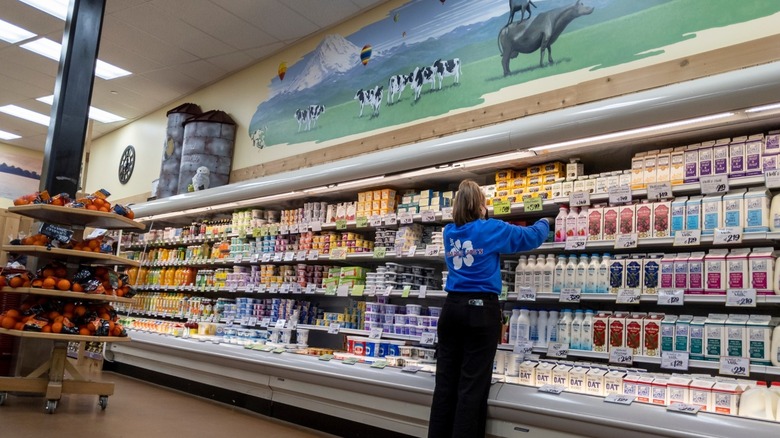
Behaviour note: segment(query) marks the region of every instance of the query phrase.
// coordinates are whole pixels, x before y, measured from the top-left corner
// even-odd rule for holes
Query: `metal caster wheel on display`
[[[108,402],[108,396],[99,396],[99,400],[98,405],[100,406],[101,410],[105,410],[107,408]]]
[[[57,408],[58,402],[57,400],[47,400],[45,407],[45,409],[46,413],[50,414],[54,414]]]
[[[8,395],[9,394],[5,392],[1,392],[3,393],[0,393],[0,406],[1,406],[6,402]]]

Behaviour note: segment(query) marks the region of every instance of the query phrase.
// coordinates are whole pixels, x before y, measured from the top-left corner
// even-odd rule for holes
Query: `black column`
[[[47,136],[40,189],[46,189],[53,195],[64,192],[73,196],[77,191],[88,121],[88,114],[93,88],[93,80],[98,51],[106,0],[72,0],[65,27],[62,44],[62,51],[54,93],[51,121]]]

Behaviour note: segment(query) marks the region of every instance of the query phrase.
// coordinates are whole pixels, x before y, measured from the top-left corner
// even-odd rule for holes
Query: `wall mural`
[[[316,49],[295,62],[282,62],[269,85],[269,97],[259,104],[249,126],[248,134],[257,148],[325,141],[442,115],[452,110],[473,107],[484,102],[483,96],[518,84],[584,69],[594,70],[623,64],[661,54],[665,46],[696,37],[696,32],[749,21],[780,12],[780,2],[756,0],[669,0],[438,0],[413,0],[388,13],[387,18],[366,26],[351,35],[327,35]]]
[[[0,198],[14,199],[27,194],[35,192],[39,189],[42,165],[42,159],[14,153],[8,150],[3,150],[0,159]]]

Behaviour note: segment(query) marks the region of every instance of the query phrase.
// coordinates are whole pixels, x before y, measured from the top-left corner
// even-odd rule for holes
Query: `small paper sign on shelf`
[[[543,210],[543,200],[541,197],[537,197],[525,196],[523,199],[523,207],[525,212],[537,212]]]
[[[421,346],[422,345],[431,346],[435,345],[436,337],[436,333],[434,332],[427,332],[427,331],[422,333],[420,341]]]
[[[274,328],[279,329],[284,329],[287,321],[284,319],[278,319],[275,324]]]
[[[744,357],[734,357],[722,356],[720,359],[719,373],[723,375],[728,375],[740,377],[748,377],[750,374],[750,358]]]
[[[336,230],[346,230],[347,228],[347,220],[343,219],[339,219],[337,220],[336,221]]]
[[[704,195],[717,194],[721,194],[725,193],[729,191],[729,184],[728,175],[717,175],[713,176],[709,176],[701,177],[700,180],[701,193]]]
[[[439,256],[441,249],[439,245],[437,244],[427,244],[425,248],[425,256],[432,257]]]
[[[614,248],[617,249],[624,249],[637,248],[638,244],[638,233],[633,233],[631,234],[621,234],[616,237]]]
[[[406,212],[408,213],[401,213],[399,216],[399,222],[402,224],[412,224],[413,222],[413,215],[414,214]]]
[[[381,360],[380,360],[372,363],[370,367],[372,368],[383,369],[388,365],[387,361]]]
[[[372,328],[369,334],[369,338],[372,339],[380,339],[382,335],[383,331],[382,327],[372,327]]]
[[[340,247],[338,248],[332,248],[330,251],[330,260],[346,260],[347,255],[348,251],[347,248]]]
[[[388,297],[390,296],[393,290],[393,286],[388,286],[384,289],[383,296]]]
[[[587,236],[570,236],[566,239],[564,249],[570,251],[582,250],[586,249],[588,238]]]
[[[338,323],[331,323],[328,328],[328,333],[331,334],[338,334],[340,329],[340,324]]]
[[[411,288],[411,286],[407,285],[403,287],[402,294],[402,298],[408,298],[410,294]]]
[[[354,357],[347,357],[341,362],[344,364],[349,365],[353,365],[357,363],[358,362],[358,358]]]
[[[369,220],[369,223],[371,227],[381,227],[382,223],[382,219],[381,216],[377,215],[372,215]]]
[[[522,354],[524,355],[533,353],[533,341],[518,341],[516,345],[513,348],[513,353],[518,354]]]
[[[386,247],[379,246],[375,246],[373,252],[373,258],[378,259],[382,259],[386,257],[387,249]]]
[[[537,297],[535,288],[531,287],[518,287],[518,294],[517,301],[536,301]]]
[[[629,185],[622,185],[620,186],[613,186],[609,188],[608,192],[610,205],[623,204],[630,203],[632,200],[632,193],[631,189]]]
[[[393,214],[389,214],[383,218],[386,225],[396,225],[397,223],[397,218],[396,214],[392,213]]]
[[[560,395],[565,389],[563,386],[559,385],[554,385],[548,384],[542,386],[538,388],[538,392],[539,392],[556,395]]]
[[[422,367],[418,366],[414,366],[408,365],[410,366],[405,366],[400,370],[403,372],[412,373],[412,374],[416,373],[421,370],[422,370]]]
[[[764,171],[766,188],[771,189],[776,189],[780,188],[780,169],[775,169],[773,170],[768,170]]]
[[[293,261],[295,257],[295,252],[291,251],[288,251],[284,253],[283,260],[289,262],[289,261]]]
[[[612,393],[605,397],[604,402],[625,405],[631,405],[636,398],[637,397],[633,395],[629,395]]]
[[[577,288],[563,288],[560,293],[559,302],[568,303],[579,303],[581,299],[581,289]]]
[[[445,221],[449,221],[453,220],[452,211],[453,213],[453,208],[451,207],[444,207],[446,208],[442,208],[442,220]]]
[[[659,289],[657,297],[657,305],[663,305],[682,306],[684,303],[685,289]]]
[[[692,415],[696,415],[700,410],[702,406],[675,402],[667,407],[667,411],[673,412],[677,412]]]
[[[347,285],[339,285],[336,292],[336,295],[340,297],[344,297],[348,296],[349,292],[349,286]]]
[[[369,222],[367,217],[363,216],[360,216],[356,218],[356,227],[359,228],[365,228],[367,227]]]
[[[639,304],[641,299],[641,291],[634,289],[619,289],[616,299],[616,303],[621,304]]]
[[[277,252],[273,254],[273,261],[276,262],[280,262],[283,260],[284,254],[285,253]]]
[[[418,294],[418,298],[423,299],[425,299],[427,294],[427,285],[420,285]]]
[[[429,222],[435,222],[436,220],[436,212],[431,210],[428,210],[421,212],[421,218],[422,222],[426,223]]]
[[[296,257],[298,261],[305,261],[307,256],[307,251],[305,250],[300,250],[299,252],[298,250]]]
[[[308,283],[305,290],[305,294],[314,294],[316,290],[316,284],[312,283]]]
[[[685,352],[672,352],[666,351],[662,352],[660,368],[665,369],[681,371],[688,371],[689,367],[689,353]]]
[[[315,249],[313,249],[308,251],[307,259],[311,261],[318,260],[319,255],[319,251]]]
[[[493,212],[494,216],[507,215],[511,213],[511,202],[507,200],[497,200],[493,202]]]
[[[590,192],[578,191],[580,192],[574,192],[570,194],[569,201],[569,205],[572,207],[579,207],[586,206],[590,205]]]
[[[723,228],[716,228],[714,231],[714,235],[713,244],[734,244],[741,243],[743,239],[743,231],[741,227],[727,227]]]
[[[416,245],[412,245],[408,250],[406,255],[408,256],[406,257],[416,257],[417,247]]]
[[[672,187],[670,182],[661,182],[657,183],[649,183],[647,186],[647,195],[648,199],[654,201],[671,198],[673,197]]]
[[[309,223],[309,224],[311,231],[316,232],[318,232],[322,230],[322,225],[320,221],[313,221]]]
[[[728,289],[727,292],[726,303],[726,307],[756,307],[757,303],[756,289]]]
[[[569,347],[569,343],[550,343],[548,347],[547,354],[545,354],[549,357],[560,358],[566,358],[568,355]]]
[[[335,357],[331,354],[323,354],[318,357],[318,359],[322,361],[329,361],[333,359]]]
[[[633,365],[633,354],[631,349],[626,347],[620,347],[618,348],[613,348],[610,352],[609,362],[613,364],[624,365]]]
[[[351,296],[363,296],[365,288],[365,285],[355,285],[354,287],[353,285],[351,292]]]
[[[696,229],[694,230],[680,230],[676,231],[674,238],[673,246],[695,246],[701,243],[701,229]]]

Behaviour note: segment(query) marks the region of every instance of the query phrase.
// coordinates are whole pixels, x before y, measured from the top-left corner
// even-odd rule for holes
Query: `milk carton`
[[[606,312],[599,312],[595,315],[592,329],[593,331],[593,351],[603,353],[609,351],[609,320],[610,314]]]
[[[536,381],[535,373],[538,362],[532,361],[523,361],[519,366],[518,384],[529,386],[534,386]]]
[[[621,254],[616,256],[615,259],[610,261],[609,272],[609,281],[610,293],[617,294],[619,289],[625,288],[625,277],[626,261],[627,255]]]
[[[637,386],[639,382],[642,375],[635,372],[630,372],[623,378],[623,393],[628,396],[637,396]]]
[[[675,326],[675,338],[674,351],[681,352],[689,352],[690,338],[690,325],[693,319],[693,315],[680,315],[677,320]]]
[[[703,143],[699,149],[699,177],[711,176],[714,172],[713,157],[713,147],[716,142],[713,141]]]
[[[615,240],[619,230],[618,226],[619,216],[619,207],[608,206],[603,208],[603,227],[602,240]]]
[[[565,364],[558,364],[553,368],[552,373],[553,385],[563,386],[564,388],[569,389],[569,373],[573,367]]]
[[[729,177],[740,177],[745,175],[745,148],[744,137],[742,140],[738,139],[733,139],[729,147],[729,156],[730,162]]]
[[[617,312],[609,317],[609,350],[616,348],[626,347],[626,314],[621,312]]]
[[[684,182],[686,173],[685,158],[685,147],[677,147],[672,151],[670,161],[670,180],[673,185],[681,184]]]
[[[749,137],[745,144],[745,175],[749,176],[762,174],[763,170],[762,154],[763,144],[763,134],[757,134]]]
[[[649,204],[652,211],[652,216],[651,221],[652,237],[669,237],[671,234],[671,201],[660,201]],[[638,211],[638,221],[640,216]]]
[[[710,314],[705,321],[705,359],[712,361],[719,361],[721,356],[725,355],[726,349],[726,332],[725,325],[728,318],[727,314]]]
[[[644,347],[641,354],[645,356],[658,357],[661,355],[661,325],[665,315],[656,314],[652,314],[643,318],[642,322],[643,324],[642,334]]]
[[[636,206],[632,204],[633,205],[625,205],[619,207],[618,224],[619,229],[618,234],[633,234],[636,230]]]
[[[727,280],[728,279],[726,258],[728,253],[728,249],[713,249],[704,257],[705,274],[705,294],[726,294]]]
[[[779,321],[768,315],[750,315],[747,325],[748,353],[752,364],[763,365],[770,365],[771,361],[770,357],[771,351],[771,339],[772,331]]]
[[[625,324],[626,339],[625,344],[626,347],[631,349],[633,356],[639,356],[643,354],[644,341],[643,337],[644,333],[644,316],[633,314],[626,317]]]
[[[689,354],[690,359],[701,360],[705,359],[705,323],[708,317],[696,316],[690,323],[689,349],[690,355]]]
[[[674,272],[675,261],[677,257],[677,254],[668,253],[664,255],[660,262],[660,281],[659,288],[664,289],[670,289],[675,287],[674,276]]]
[[[763,155],[762,158],[762,168],[764,173],[771,170],[776,170],[780,168],[780,163],[777,161],[780,157],[779,155]]]
[[[747,248],[739,248],[737,249],[732,249],[726,258],[727,264],[728,286],[729,289],[745,289],[749,287],[750,281],[749,275],[748,256],[751,250]]]
[[[605,376],[608,371],[604,369],[596,368],[591,368],[586,375],[586,393],[591,395],[602,396],[606,396],[604,380],[605,382]]]
[[[657,294],[660,282],[660,264],[663,254],[659,253],[649,254],[644,260],[643,267],[643,280],[642,294]]]
[[[701,229],[702,225],[702,196],[691,196],[686,203],[686,222],[685,229],[692,230]]]
[[[698,144],[696,145],[689,145],[686,149],[684,155],[685,174],[684,179],[684,183],[689,183],[698,182],[699,178],[699,157]]]
[[[749,317],[749,315],[731,314],[726,321],[725,327],[726,337],[726,350],[725,355],[732,357],[748,357],[747,324]]]
[[[656,182],[663,182],[670,181],[671,156],[672,148],[668,148],[660,151],[657,156],[656,163]]]
[[[644,162],[644,171],[643,182],[645,186],[650,183],[655,183],[657,180],[656,168],[657,164],[657,155],[658,151],[649,151],[645,157]]]
[[[726,138],[727,139],[721,139],[717,141],[713,148],[713,159],[714,175],[728,175],[729,167],[729,147],[730,139]]]
[[[589,241],[595,241],[602,240],[603,234],[603,217],[604,211],[603,207],[592,207],[587,211],[588,217],[588,224],[587,233]]]
[[[653,236],[653,203],[644,202],[641,204],[635,205],[635,231],[639,238],[648,238]]]
[[[749,189],[745,196],[745,232],[765,232],[769,231],[769,214],[771,199],[771,193],[763,187],[755,187]]]
[[[671,235],[674,235],[675,231],[686,230],[686,205],[689,197],[676,197],[671,203]]]
[[[689,396],[691,379],[683,376],[672,376],[668,381],[667,385],[668,389],[668,398],[669,404],[676,403],[683,403],[688,404],[690,400]]]
[[[679,289],[685,289],[687,294],[688,286],[688,279],[689,275],[688,258],[690,257],[690,253],[678,253],[675,259],[674,264],[674,288]]]
[[[764,155],[771,155],[780,154],[780,129],[775,131],[770,131],[767,135],[764,140]]]
[[[575,366],[570,370],[568,375],[569,381],[568,390],[572,392],[583,393],[587,393],[586,378],[589,368],[580,366]]]
[[[712,399],[714,410],[714,412],[729,415],[737,415],[740,395],[743,391],[738,383],[731,381],[717,381],[712,388]]]
[[[669,394],[668,387],[669,379],[665,376],[656,376],[652,382],[651,393],[651,402],[656,405],[667,406],[669,403]]]
[[[753,248],[748,258],[750,284],[750,288],[756,289],[757,294],[764,295],[774,295],[774,285],[775,253],[772,247]]]
[[[553,371],[555,367],[555,363],[551,362],[540,362],[536,368],[536,375],[535,386],[539,387],[550,384],[553,384]]]
[[[704,262],[705,252],[693,252],[688,259],[688,287],[686,293],[693,294],[700,294],[704,293]]]
[[[644,403],[651,403],[652,391],[652,384],[655,378],[654,376],[650,375],[642,375],[636,383],[636,401]]]
[[[632,254],[625,262],[625,277],[624,288],[636,290],[641,293],[643,284],[643,260],[645,256],[644,254]]]
[[[626,372],[618,369],[614,369],[616,370],[611,370],[605,374],[604,379],[604,395],[615,394],[623,394],[624,378],[626,376]]]
[[[708,195],[703,198],[702,203],[703,220],[702,235],[713,235],[715,228],[723,228],[723,196],[719,195]]]
[[[739,227],[740,229],[744,227],[745,220],[744,211],[744,197],[747,189],[740,189],[738,190],[731,190],[723,196],[723,210],[724,212],[723,223],[725,227]]]
[[[700,407],[702,411],[708,411],[712,412],[714,410],[714,406],[712,396],[712,388],[715,384],[715,380],[704,378],[695,378],[690,385],[690,404]]]

